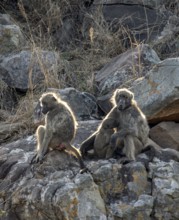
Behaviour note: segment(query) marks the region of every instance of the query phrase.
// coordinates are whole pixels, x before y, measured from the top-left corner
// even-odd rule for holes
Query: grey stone
[[[10,87],[18,89],[22,91],[25,91],[30,88],[32,89],[38,87],[36,86],[40,86],[40,82],[41,84],[45,78],[46,74],[49,74],[49,72],[54,73],[57,67],[58,61],[59,63],[59,58],[57,53],[48,51],[37,51],[34,53],[30,51],[21,51],[21,52],[11,55],[5,57],[0,64],[0,79],[1,79]]]
[[[162,122],[158,124],[150,129],[150,137],[159,145],[163,148],[169,148],[179,150],[179,124],[171,121],[172,122]]]
[[[166,120],[169,121],[173,120],[177,122],[179,119],[179,73],[178,75],[179,69],[179,58],[169,58],[155,65],[148,73],[145,78],[143,78],[136,80],[131,88],[135,95],[136,101],[137,99],[138,104],[146,115],[150,123],[155,123]]]
[[[106,4],[108,5],[113,4],[111,5],[115,4],[119,4],[134,5],[143,5],[149,7],[156,8],[163,5],[163,4],[167,2],[166,0],[149,0],[151,1],[147,0],[136,0],[135,2],[132,0],[94,0],[94,3],[92,4]]]

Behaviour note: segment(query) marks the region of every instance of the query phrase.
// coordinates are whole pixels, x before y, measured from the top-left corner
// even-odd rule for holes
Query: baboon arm
[[[39,152],[43,157],[45,155],[48,149],[48,147],[52,138],[52,132],[48,131],[48,135],[47,132],[45,132],[43,142],[42,140],[42,145],[40,149],[40,152]]]
[[[121,129],[118,133],[117,131],[116,133],[119,138],[123,138],[127,136],[128,135],[137,136],[135,129],[130,128],[132,129],[128,128],[123,128],[125,129]]]
[[[111,118],[108,118],[104,119],[104,121],[102,123],[101,127],[104,129],[112,129],[118,127],[119,124],[118,123],[116,119]]]

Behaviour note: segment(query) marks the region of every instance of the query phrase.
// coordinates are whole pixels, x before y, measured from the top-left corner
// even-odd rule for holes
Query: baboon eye
[[[120,95],[121,98],[126,98],[125,95]]]

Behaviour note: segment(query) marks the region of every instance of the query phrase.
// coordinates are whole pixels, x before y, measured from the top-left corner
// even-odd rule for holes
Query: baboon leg
[[[124,145],[123,152],[126,156],[127,158],[131,160],[135,160],[135,150],[134,137],[130,135],[127,135],[124,139]]]
[[[114,154],[116,147],[115,148],[111,146],[108,146],[106,149],[106,159],[112,158]]]
[[[44,126],[39,126],[37,130],[37,140],[38,144],[37,145],[37,153],[35,157],[35,162],[41,162],[46,153],[47,153],[49,144],[51,140],[52,134],[53,133],[48,132],[48,135]]]
[[[65,145],[65,146],[67,150],[68,151],[73,153],[77,158],[79,162],[81,170],[83,170],[80,172],[85,172],[86,170],[86,168],[82,159],[82,157],[80,151],[69,143],[65,142],[62,143]]]
[[[38,156],[42,150],[42,144],[44,137],[45,131],[45,127],[41,125],[37,128],[36,134],[37,138],[37,147],[36,151],[37,151],[36,153],[33,157],[31,161],[31,163],[35,163],[33,162],[37,163],[39,160]]]
[[[135,148],[135,155],[137,155],[141,153],[144,147],[144,145],[137,137],[133,137]]]

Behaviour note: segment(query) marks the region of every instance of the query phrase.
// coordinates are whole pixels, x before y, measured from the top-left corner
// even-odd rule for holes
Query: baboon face
[[[48,95],[42,96],[42,99],[41,97],[40,102],[41,110],[43,114],[47,114],[47,113],[55,108],[57,101],[55,97],[53,95],[49,94]]]
[[[133,98],[133,92],[132,94],[129,90],[125,89],[120,89],[116,91],[115,96],[115,101],[117,106],[119,110],[124,110],[129,107],[131,106],[131,102]]]

